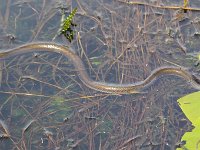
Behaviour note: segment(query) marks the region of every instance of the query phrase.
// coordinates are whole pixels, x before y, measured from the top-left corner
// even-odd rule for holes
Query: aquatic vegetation
[[[185,133],[182,138],[183,139],[181,140],[186,142],[187,143],[176,150],[191,149],[197,149],[195,148],[199,147],[200,131],[200,124],[199,120],[200,120],[199,114],[200,112],[199,108],[200,104],[199,98],[200,96],[200,92],[196,92],[191,94],[190,94],[183,97],[178,100],[180,106],[182,110],[189,120],[191,121],[194,128],[193,130]]]
[[[98,92],[85,86],[79,79],[79,73],[72,62],[61,54],[45,52],[34,52],[22,55],[13,56],[0,64],[1,98],[0,116],[1,140],[1,149],[109,149],[157,149],[161,150],[168,149],[175,149],[174,145],[179,142],[182,134],[188,130],[190,123],[180,109],[176,100],[184,94],[196,90],[179,77],[165,74],[160,76],[144,89],[147,93],[120,95]],[[0,29],[6,32],[0,37],[1,49],[4,50],[12,48],[27,42],[50,41],[71,47],[81,59],[86,66],[84,69],[92,80],[124,84],[137,83],[150,75],[152,70],[166,66],[184,67],[190,73],[198,74],[200,65],[199,56],[199,11],[193,11],[194,1],[183,0],[178,2],[160,1],[131,2],[124,0],[100,1],[96,0],[76,1],[30,0],[25,3],[21,1],[9,5],[9,0],[2,3],[8,3],[7,7],[1,6],[0,17]],[[17,37],[12,39],[8,34],[14,35]],[[57,40],[51,39],[56,35]],[[10,134],[5,133],[7,129]]]
[[[67,18],[63,20],[64,15],[64,11],[63,13],[61,21],[62,21],[61,26],[59,33],[59,34],[63,34],[69,41],[70,42],[73,40],[74,36],[74,32],[72,28],[73,27],[77,25],[72,22],[72,21],[77,11],[77,8],[74,8]]]

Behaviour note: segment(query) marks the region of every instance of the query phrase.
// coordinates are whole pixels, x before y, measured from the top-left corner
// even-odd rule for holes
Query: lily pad
[[[190,94],[183,97],[178,100],[180,107],[186,116],[192,123],[195,128],[190,132],[186,132],[183,136],[181,140],[186,142],[186,144],[181,148],[177,148],[177,150],[200,150],[200,92],[196,92],[191,94]]]

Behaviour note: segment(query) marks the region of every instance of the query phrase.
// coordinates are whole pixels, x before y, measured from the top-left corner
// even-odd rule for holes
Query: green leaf
[[[184,149],[193,150],[200,150],[200,92],[197,92],[190,94],[183,97],[178,100],[180,106],[182,110],[186,116],[192,123],[195,128],[190,132],[186,132],[183,136],[181,140],[184,141],[186,141],[186,144],[181,148],[177,148],[177,150],[186,150]]]

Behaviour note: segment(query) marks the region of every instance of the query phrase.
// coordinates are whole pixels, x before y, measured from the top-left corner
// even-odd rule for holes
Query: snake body
[[[196,88],[200,88],[200,79],[197,77],[188,72],[186,69],[178,67],[162,67],[155,70],[144,80],[139,82],[128,84],[115,84],[103,82],[98,82],[91,79],[85,69],[83,62],[79,56],[67,47],[58,44],[52,43],[28,43],[30,44],[23,45],[13,49],[5,50],[0,51],[0,58],[8,58],[8,57],[29,52],[33,52],[44,51],[53,52],[62,54],[68,58],[73,62],[73,64],[79,75],[80,80],[88,87],[95,90],[107,93],[122,94],[136,93],[149,84],[159,76],[161,75],[168,74],[175,75],[184,78],[185,80],[190,82],[192,86]]]

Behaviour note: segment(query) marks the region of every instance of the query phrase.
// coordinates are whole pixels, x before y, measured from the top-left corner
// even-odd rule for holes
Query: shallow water
[[[181,136],[187,131],[191,129],[191,124],[182,113],[176,100],[181,97],[196,90],[189,85],[186,81],[176,76],[164,75],[145,89],[144,93],[125,95],[115,95],[98,92],[87,88],[79,79],[76,71],[70,61],[60,54],[36,52],[11,57],[0,62],[4,65],[1,70],[0,107],[0,127],[1,149],[71,149],[112,149],[169,150],[174,149],[176,143],[180,142]],[[148,1],[138,4],[130,4],[125,1],[115,0],[62,0],[58,1],[48,0],[20,0],[16,1],[8,0],[0,0],[0,49],[4,50],[15,47],[26,43],[42,41],[54,42],[71,47],[82,59],[91,78],[97,81],[119,83],[132,83],[144,80],[154,69],[163,66],[180,66],[186,68],[191,72],[199,74],[199,68],[197,64],[199,48],[199,29],[199,11],[189,11],[185,12],[172,8],[172,6],[182,6],[182,1],[173,2],[163,1]],[[71,10],[75,7],[79,8],[73,20],[77,26],[72,27],[74,34],[74,39],[70,43],[63,35],[57,36],[62,17],[61,8],[65,9],[65,15],[68,16]],[[200,9],[199,2],[190,0],[190,7]],[[167,6],[168,8],[161,8],[157,6]]]

